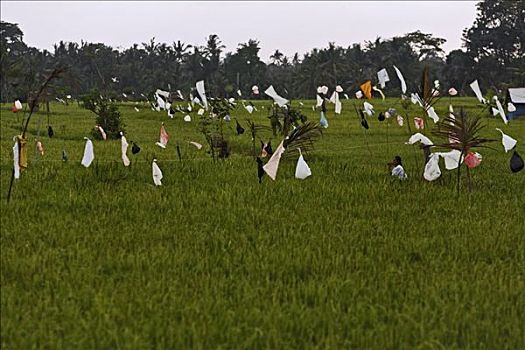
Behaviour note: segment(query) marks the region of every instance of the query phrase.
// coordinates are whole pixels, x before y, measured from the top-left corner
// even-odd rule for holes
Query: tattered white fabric
[[[265,90],[265,94],[271,97],[274,101],[276,103],[281,107],[285,106],[289,101],[286,99],[278,95],[272,85]]]
[[[452,150],[448,152],[439,152],[433,153],[438,155],[444,159],[445,164],[445,168],[448,170],[452,170],[457,168],[459,164],[460,160],[461,152],[458,150]],[[462,156],[461,162],[463,162],[463,158]]]
[[[103,140],[107,140],[107,136],[103,128],[99,125],[97,125],[97,127],[99,131],[100,132],[103,139]]]
[[[424,178],[428,181],[433,181],[440,177],[441,173],[441,171],[439,167],[439,155],[434,153],[432,153],[428,161],[425,166],[424,174]]]
[[[389,82],[390,80],[387,70],[384,68],[377,72],[377,75],[381,88],[385,88],[386,84],[386,82]]]
[[[324,99],[323,97],[318,94],[316,96],[316,106],[314,107],[318,107],[322,106]],[[318,88],[318,93],[320,90],[320,88]]]
[[[15,180],[20,178],[20,169],[19,158],[20,160],[19,151],[19,145],[17,137],[16,136],[12,139],[16,142],[15,143],[13,147],[13,164],[14,176]]]
[[[431,107],[427,109],[427,113],[430,118],[436,123],[439,121],[439,117],[436,112],[435,113],[434,107]]]
[[[157,89],[155,93],[155,96],[157,104],[160,110],[161,109],[165,110],[167,109],[166,102],[169,96],[169,92],[158,89]]]
[[[121,133],[121,151],[122,155],[121,156],[124,166],[126,166],[126,167],[130,165],[130,161],[127,155],[128,143],[125,136],[124,136],[122,132]]]
[[[273,181],[274,179],[275,181],[277,173],[279,165],[280,159],[285,150],[284,145],[284,141],[281,141],[281,142],[277,148],[268,162],[263,167],[263,169]]]
[[[336,114],[340,114],[342,109],[342,105],[339,98],[339,93],[336,91],[334,91],[330,99],[331,102],[335,104],[335,112]]]
[[[417,134],[412,135],[406,143],[407,144],[413,144],[417,142],[421,142],[424,145],[429,146],[433,145],[433,143],[429,138],[424,135],[420,133],[415,133]]]
[[[373,86],[372,89],[373,90],[377,92],[381,95],[383,101],[384,100],[385,100],[386,97],[385,96],[382,90],[381,90],[375,86]]]
[[[478,80],[474,80],[470,85],[471,88],[474,92],[480,103],[486,103],[486,99],[483,96],[479,86]]]
[[[81,164],[86,168],[90,166],[95,157],[94,154],[94,150],[92,141],[89,138],[85,137],[84,138],[86,141],[83,158],[82,157]]]
[[[413,104],[417,104],[422,107],[423,107],[423,102],[417,93],[412,93],[411,96],[411,101]]]
[[[302,180],[307,178],[307,177],[311,176],[311,170],[305,160],[302,154],[300,149],[298,147],[298,150],[300,155],[297,162],[295,174],[295,177]]]
[[[517,140],[505,134],[501,129],[497,128],[496,128],[502,135],[502,143],[506,152],[513,149],[516,145],[517,144]]]
[[[401,180],[405,180],[407,178],[407,174],[406,174],[404,169],[401,165],[397,165],[397,166],[393,168],[391,173],[392,175],[397,177]]]
[[[374,113],[374,109],[373,105],[367,102],[364,102],[363,107],[364,107],[364,111],[369,115],[367,116],[372,116]]]
[[[405,94],[407,90],[407,88],[405,80],[400,70],[394,65],[395,66],[393,66],[396,72],[397,76],[401,83],[401,89],[403,94]]]
[[[208,109],[208,104],[205,92],[204,82],[203,80],[196,82],[196,88],[199,95],[206,110]]]
[[[342,108],[342,104],[339,99],[338,97],[337,100],[335,104],[335,113],[337,114],[341,114]]]
[[[508,124],[508,122],[507,118],[505,114],[505,112],[500,102],[497,97],[498,96],[494,96],[494,99],[496,103],[499,113],[502,119],[505,124]]]
[[[163,177],[162,171],[161,170],[158,166],[156,162],[156,159],[153,159],[152,166],[152,174],[154,183],[156,186],[160,186],[162,185],[161,181]]]
[[[199,150],[203,147],[202,144],[192,141],[189,142],[189,143],[196,147]]]
[[[16,110],[18,111],[23,109],[23,105],[22,104],[19,100],[15,100],[15,102],[14,102]]]

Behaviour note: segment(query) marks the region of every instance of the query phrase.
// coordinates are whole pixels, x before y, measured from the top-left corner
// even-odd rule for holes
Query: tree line
[[[455,50],[445,55],[442,46],[447,40],[418,31],[386,39],[377,37],[374,41],[343,47],[331,42],[325,48],[315,48],[309,52],[288,57],[276,49],[266,64],[260,56],[260,42],[251,39],[238,45],[234,52],[227,52],[218,35],[212,33],[202,45],[185,43],[177,40],[170,43],[159,43],[153,38],[148,42],[135,45],[120,51],[102,43],[75,42],[58,42],[52,52],[28,46],[23,40],[23,33],[17,24],[2,21],[0,26],[1,42],[0,56],[1,82],[1,101],[25,100],[30,92],[42,81],[42,75],[56,66],[68,67],[68,73],[54,87],[53,93],[58,97],[69,95],[80,96],[94,90],[102,91],[110,96],[126,96],[130,99],[142,99],[141,93],[148,95],[158,89],[189,92],[197,80],[205,80],[207,89],[212,96],[230,97],[240,90],[246,97],[254,84],[264,88],[272,84],[287,98],[314,98],[317,86],[322,85],[333,87],[340,84],[349,95],[358,89],[359,85],[368,79],[377,82],[376,72],[385,67],[389,70],[392,82],[385,88],[386,95],[397,95],[401,93],[391,65],[396,65],[403,73],[409,85],[409,91],[416,91],[423,67],[428,66],[431,77],[440,80],[442,86],[455,88],[463,94],[470,94],[468,84],[476,78],[487,89],[497,91],[512,86],[525,86],[525,1],[487,0],[477,3],[477,16],[472,26],[463,31],[463,50]]]

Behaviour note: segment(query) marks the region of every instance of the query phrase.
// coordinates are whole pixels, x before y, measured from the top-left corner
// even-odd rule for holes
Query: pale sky
[[[204,46],[208,34],[217,33],[228,51],[235,51],[239,43],[254,39],[260,40],[262,60],[268,61],[268,57],[277,49],[290,57],[296,52],[303,54],[314,48],[326,47],[331,40],[344,48],[354,43],[362,43],[367,40],[372,41],[377,37],[388,38],[417,30],[447,39],[444,49],[448,52],[461,47],[461,37],[463,29],[472,25],[476,15],[476,1],[377,1],[363,2],[265,1],[257,2],[249,1],[156,2],[120,1],[70,1],[9,1],[1,0],[1,20],[19,24],[24,34],[24,41],[31,46],[52,51],[53,45],[61,40],[77,42],[84,41],[105,43],[115,48],[124,49],[136,43],[148,42],[154,36],[157,42],[171,43],[176,40]]]

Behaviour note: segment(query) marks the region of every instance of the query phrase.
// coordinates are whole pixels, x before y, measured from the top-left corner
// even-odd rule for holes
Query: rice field
[[[9,105],[1,105],[1,349],[174,349],[197,348],[282,349],[287,348],[378,349],[525,349],[525,171],[513,174],[509,168],[510,152],[505,154],[497,127],[518,140],[517,151],[525,157],[525,117],[505,126],[499,118],[486,117],[484,135],[497,140],[489,149],[480,149],[482,165],[472,170],[473,188],[469,194],[464,178],[460,197],[456,193],[456,171],[447,171],[441,162],[442,177],[431,183],[422,179],[423,155],[417,146],[405,145],[410,135],[406,125],[401,128],[393,118],[381,123],[372,116],[368,132],[361,128],[351,100],[343,100],[343,115],[334,116],[332,104],[327,114],[329,126],[306,159],[313,175],[303,181],[294,178],[296,158],[283,159],[275,183],[267,175],[259,185],[249,132],[237,137],[233,120],[226,132],[233,152],[228,159],[214,162],[205,147],[198,151],[189,141],[207,144],[199,130],[196,112],[191,123],[184,122],[181,113],[172,119],[141,104],[125,103],[120,105],[128,141],[133,140],[142,148],[127,169],[121,164],[119,140],[94,141],[95,160],[89,169],[80,165],[85,141],[95,123],[95,114],[73,105],[51,104],[50,122],[56,134],[51,140],[46,135],[47,115],[37,112],[29,125],[29,167],[15,184],[10,204],[6,200],[12,165],[12,137],[20,132],[22,113],[12,114]],[[267,126],[269,101],[255,102],[258,111],[250,116],[241,106],[232,115],[247,129],[246,118]],[[396,155],[401,155],[409,179],[402,182],[390,176],[386,163]],[[474,98],[454,98],[451,103],[476,115],[480,110]],[[153,186],[151,160],[155,157],[164,174],[162,187]],[[162,121],[171,137],[165,151],[155,145]],[[372,101],[377,112],[399,106],[394,99]],[[44,157],[37,156],[34,147],[40,117]],[[303,111],[311,121],[320,118],[311,108],[315,101],[304,101]],[[436,110],[441,117],[448,108],[448,98],[441,101]],[[275,148],[281,140],[267,133]],[[422,113],[411,106],[410,119]],[[68,162],[62,161],[62,149],[67,150]]]

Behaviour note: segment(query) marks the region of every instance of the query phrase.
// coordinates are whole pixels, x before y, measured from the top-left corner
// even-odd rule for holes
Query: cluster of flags
[[[462,155],[460,151],[454,149],[448,152],[439,152],[429,153],[423,176],[427,181],[433,181],[440,177],[439,159],[443,157],[446,170],[453,170],[463,163],[471,169],[481,165],[482,157],[479,153],[472,152]],[[367,118],[375,114],[374,106],[369,102],[373,97],[371,92],[376,91],[385,99],[382,90],[391,79],[385,67],[376,73],[380,89],[369,80],[365,81],[355,95],[357,99],[367,98],[359,112],[363,129],[369,129]],[[265,173],[273,180],[276,179],[281,158],[286,150],[286,139],[283,139],[273,152],[270,142],[261,144],[261,155],[257,159],[259,183]],[[328,121],[326,117],[326,102],[334,103],[335,114],[342,114],[341,94],[345,93],[341,86],[337,85],[328,99],[328,86],[318,86],[315,107],[320,109],[319,125],[324,128],[328,128]],[[27,167],[27,139],[17,136],[13,148],[14,160],[14,176],[17,180],[20,176],[20,170]],[[514,173],[524,169],[523,159],[516,151],[517,140],[503,132],[499,127],[495,129],[501,133],[504,152],[513,151],[510,167]],[[196,114],[202,116],[209,108],[208,97],[202,79],[195,84],[195,95],[190,93],[191,102],[185,110],[191,113],[196,102],[200,107]],[[172,93],[158,89],[154,92],[154,103],[150,102],[154,111],[167,111],[168,117],[173,118],[175,112],[171,100]],[[299,154],[297,161],[295,175],[296,179],[305,179],[313,174],[300,149],[297,149]],[[424,108],[428,116],[436,124],[440,119],[433,106],[426,105],[417,93],[412,93],[410,97],[411,102]],[[85,168],[89,167],[95,158],[93,142],[85,136],[84,152],[81,163]],[[412,145],[418,143],[429,149],[435,145],[428,137],[419,132],[411,135],[406,144]],[[269,96],[279,107],[288,108],[289,100],[278,94],[271,84],[263,93]],[[401,157],[396,156],[391,163],[391,175],[403,180],[408,177],[402,165]],[[383,121],[387,118],[394,117],[400,127],[406,121],[392,108],[387,111],[378,113],[378,120]],[[125,136],[121,131],[121,158],[125,167],[130,166],[130,160],[127,154],[129,145]],[[155,158],[152,162],[152,171],[153,181],[156,186],[161,186],[163,174]],[[493,99],[496,107],[492,107],[493,116],[500,115],[504,123],[509,124],[502,105],[496,95]],[[168,146],[169,136],[163,122],[160,128],[159,141],[154,144],[164,149]],[[469,84],[481,104],[488,104],[481,91],[477,80]],[[393,67],[401,85],[402,99],[407,91],[407,86],[401,71],[394,65]],[[425,123],[423,117],[414,117],[415,130],[425,130]],[[250,114],[257,110],[253,104],[242,101],[242,106]],[[22,103],[17,99],[12,106],[13,113],[23,109]],[[95,125],[103,140],[107,140],[107,136],[101,125]],[[244,134],[245,130],[236,119],[236,130],[238,135]],[[439,92],[439,81],[435,80],[432,94],[437,96]],[[44,148],[41,142],[37,140],[36,149],[43,156]],[[132,141],[132,154],[138,154],[140,147]],[[252,95],[259,95],[259,86],[252,85]],[[448,90],[450,97],[459,94],[453,87]],[[199,150],[204,146],[197,142],[188,142]],[[191,122],[191,117],[188,113],[183,119],[186,122]],[[508,111],[512,112],[516,108],[509,102]],[[62,159],[67,161],[67,153],[63,149]],[[449,108],[450,117],[454,117],[452,104]],[[182,93],[177,89],[177,96],[184,101]],[[48,133],[51,138],[54,133],[49,125]],[[228,102],[235,105],[235,98],[229,98]],[[264,165],[262,158],[270,157],[268,162]],[[236,94],[241,97],[242,93],[239,89]],[[118,82],[118,78],[114,77],[112,82]],[[345,98],[349,99],[348,95],[344,94]],[[134,107],[135,111],[139,112],[138,108]]]
[[[441,173],[439,166],[439,159],[440,157],[444,159],[445,167],[448,170],[453,170],[463,163],[469,168],[474,168],[480,165],[482,160],[481,154],[474,152],[469,152],[465,155],[462,156],[460,150],[454,149],[448,152],[439,152],[431,153],[425,167],[423,177],[429,181],[433,181],[440,177]],[[501,129],[497,128],[495,129],[500,132],[502,136],[501,142],[506,153],[514,149],[510,162],[510,168],[512,172],[520,172],[524,167],[524,162],[520,155],[514,150],[517,144],[517,140],[510,136],[505,134]],[[411,145],[419,143],[424,147],[431,147],[435,145],[428,137],[420,133],[417,133],[412,135],[406,143],[406,144]]]

